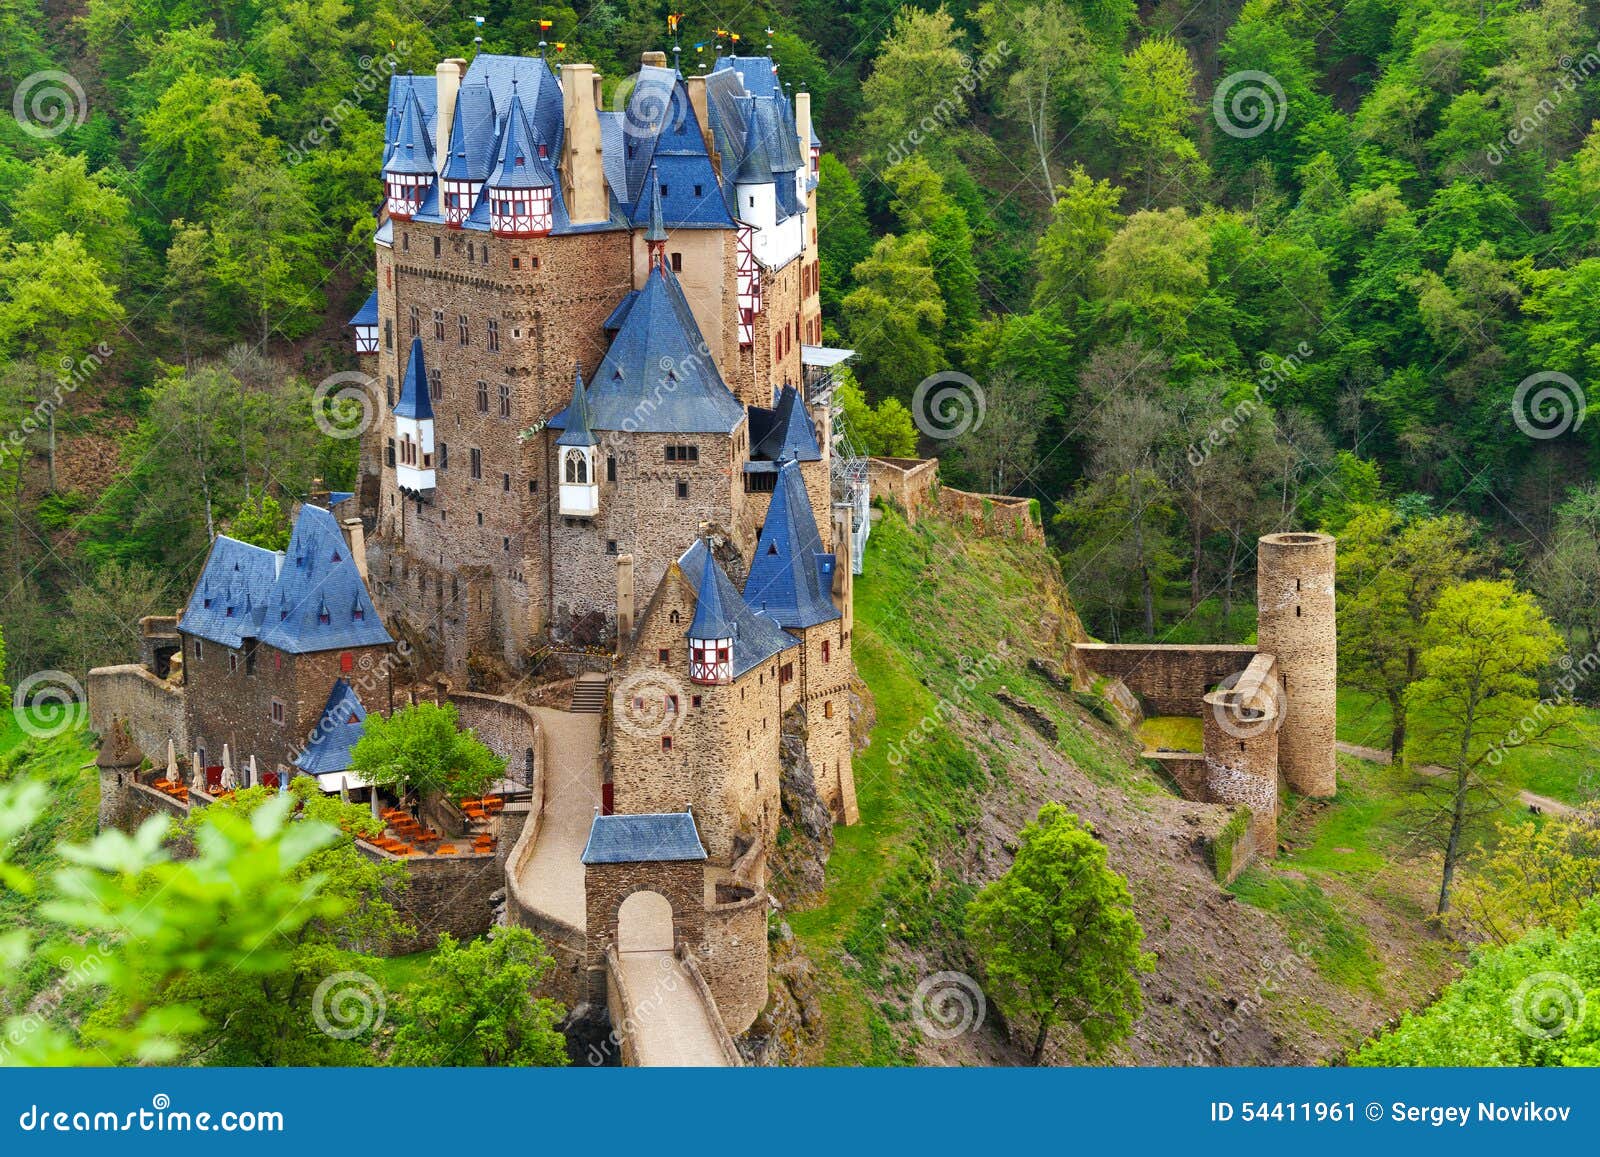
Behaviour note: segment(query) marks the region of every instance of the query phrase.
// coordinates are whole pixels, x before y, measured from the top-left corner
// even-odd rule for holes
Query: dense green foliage
[[[1016,857],[1003,876],[983,889],[967,907],[967,933],[983,965],[986,983],[1007,1016],[1034,1026],[1033,1064],[1041,1063],[1051,1029],[1062,1023],[1077,1029],[1093,1055],[1126,1037],[1144,1005],[1137,975],[1154,967],[1154,958],[1141,950],[1143,932],[1133,911],[1125,879],[1106,866],[1106,848],[1069,811],[1052,802],[1018,833]]]
[[[455,801],[479,795],[504,772],[506,764],[469,731],[459,730],[455,705],[422,703],[396,710],[386,717],[375,713],[368,717],[362,737],[351,751],[352,769],[370,783],[416,793],[442,792]]]

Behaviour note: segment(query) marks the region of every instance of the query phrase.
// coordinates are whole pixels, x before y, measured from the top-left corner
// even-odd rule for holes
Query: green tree
[[[1074,166],[1065,185],[1058,187],[1049,222],[1034,251],[1034,264],[1039,277],[1033,300],[1035,309],[1058,303],[1069,317],[1091,296],[1096,265],[1123,220],[1118,209],[1123,191],[1106,180],[1095,180],[1079,165]]]
[[[290,529],[287,518],[277,501],[267,491],[259,491],[247,497],[237,512],[225,527],[225,532],[232,538],[274,551],[286,550],[290,538]]]
[[[862,89],[865,107],[861,123],[866,155],[879,165],[896,161],[917,147],[912,133],[923,135],[922,123],[931,116],[929,102],[938,102],[942,111],[929,133],[946,131],[966,115],[966,90],[961,82],[969,70],[960,47],[961,35],[944,5],[931,12],[907,6],[897,12]]]
[[[852,271],[872,250],[873,238],[860,188],[845,164],[831,152],[824,152],[819,159],[817,222],[820,255],[819,294],[824,316],[836,317],[840,303],[852,284]]]
[[[946,331],[951,341],[957,341],[971,330],[979,316],[978,277],[974,263],[972,235],[965,212],[945,193],[943,180],[922,155],[915,155],[885,170],[883,180],[894,192],[889,206],[910,234],[925,232],[930,238],[930,256],[944,306]]]
[[[1591,802],[1571,815],[1552,815],[1537,823],[1522,820],[1497,825],[1496,837],[1490,846],[1463,863],[1463,875],[1457,885],[1452,906],[1456,920],[1472,935],[1504,946],[1541,927],[1566,937],[1578,929],[1584,909],[1600,899],[1600,803]]]
[[[1122,66],[1118,123],[1120,135],[1132,157],[1131,171],[1144,178],[1143,208],[1197,198],[1207,177],[1206,165],[1187,133],[1199,110],[1194,96],[1195,70],[1185,48],[1169,35],[1159,34],[1147,37],[1126,56]]]
[[[1425,786],[1439,801],[1427,827],[1439,838],[1445,857],[1436,913],[1442,917],[1449,909],[1452,881],[1474,822],[1498,809],[1491,783],[1509,748],[1552,743],[1574,716],[1571,703],[1539,699],[1536,675],[1551,662],[1561,646],[1560,637],[1531,596],[1506,581],[1475,580],[1443,590],[1425,621],[1420,666],[1423,675],[1405,693],[1406,708],[1414,723],[1407,747],[1413,762],[1441,764],[1447,772]]]
[[[168,218],[199,219],[220,193],[233,187],[235,175],[250,172],[272,154],[264,129],[273,102],[251,75],[232,78],[189,73],[178,78],[139,123],[144,152],[144,185]]]
[[[556,963],[541,941],[524,927],[497,928],[492,939],[477,939],[462,947],[449,933],[441,934],[437,951],[429,960],[423,978],[407,990],[402,1008],[403,1023],[396,1032],[393,1061],[402,1065],[437,1066],[557,1066],[566,1065],[565,1038],[557,1028],[567,1011],[560,1003],[534,993],[553,971]]]
[[[1092,1056],[1127,1037],[1143,1006],[1137,974],[1154,969],[1154,957],[1142,950],[1143,932],[1135,916],[1125,879],[1107,866],[1105,847],[1064,806],[1051,802],[1019,833],[1016,857],[1004,875],[984,888],[967,908],[967,937],[982,964],[988,989],[1009,1020],[1034,1025],[1032,1064],[1041,1064],[1052,1028],[1062,1024],[1077,1028]]]
[[[19,191],[12,209],[12,232],[15,240],[44,243],[61,233],[76,238],[107,280],[125,283],[130,271],[138,270],[141,255],[138,235],[133,225],[130,201],[104,172],[89,173],[86,158],[50,151],[33,164],[29,182]]]
[[[842,302],[842,311],[850,341],[857,350],[856,366],[871,396],[909,396],[916,383],[943,367],[945,361],[938,337],[945,323],[944,301],[933,270],[930,235],[922,233],[903,237],[890,235],[879,239],[869,256],[853,271],[857,286]]]
[[[476,796],[502,775],[506,764],[469,731],[459,730],[455,705],[422,703],[400,709],[387,716],[369,715],[363,735],[351,752],[352,768],[371,784],[400,789],[408,788],[424,793],[439,791],[455,800]]]
[[[1427,621],[1445,590],[1462,581],[1480,560],[1471,545],[1472,527],[1464,517],[1455,514],[1406,520],[1390,505],[1372,505],[1356,509],[1341,529],[1336,574],[1341,679],[1347,684],[1384,700],[1391,710],[1390,752],[1397,760],[1406,751],[1409,689],[1420,675]]]
[[[97,666],[140,661],[139,620],[146,616],[172,613],[171,587],[160,571],[140,563],[109,560],[96,569],[92,576],[74,585],[66,595],[68,613],[61,624],[61,636],[79,673]]]
[[[836,371],[837,381],[833,398],[840,408],[844,430],[856,453],[896,457],[910,457],[915,455],[917,447],[917,431],[910,411],[896,398],[886,398],[875,407],[868,402],[848,370]]]

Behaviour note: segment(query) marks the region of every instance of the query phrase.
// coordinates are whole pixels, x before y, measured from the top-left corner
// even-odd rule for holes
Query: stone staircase
[[[579,677],[574,686],[571,711],[575,713],[600,714],[604,712],[608,695],[609,681],[606,676],[598,674],[586,674]]]

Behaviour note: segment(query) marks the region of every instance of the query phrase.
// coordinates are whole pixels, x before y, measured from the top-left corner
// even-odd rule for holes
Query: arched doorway
[[[619,952],[671,951],[674,947],[671,903],[663,896],[653,891],[639,891],[631,894],[623,902],[618,911],[617,947]]]

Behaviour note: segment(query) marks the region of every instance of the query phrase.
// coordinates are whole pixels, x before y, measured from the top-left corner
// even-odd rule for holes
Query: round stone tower
[[[1280,755],[1280,702],[1270,695],[1257,695],[1237,686],[1220,688],[1203,697],[1203,744],[1206,790],[1212,802],[1249,807],[1251,842],[1258,854],[1271,857],[1276,852],[1276,822],[1278,806],[1278,770]]]
[[[1335,728],[1336,694],[1335,538],[1321,533],[1279,533],[1261,537],[1258,548],[1258,651],[1275,656],[1288,707],[1278,737],[1279,770],[1290,788],[1306,796],[1332,796],[1336,790]]]

